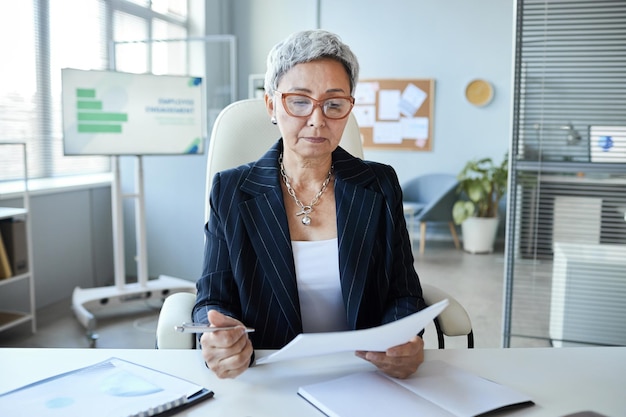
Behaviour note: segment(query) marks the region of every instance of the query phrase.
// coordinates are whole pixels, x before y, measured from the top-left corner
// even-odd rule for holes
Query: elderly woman
[[[204,361],[219,377],[234,377],[245,371],[253,361],[253,349],[280,349],[301,332],[327,332],[369,328],[399,319],[425,307],[419,279],[413,265],[413,257],[403,214],[401,189],[395,171],[388,166],[355,158],[338,146],[354,102],[353,96],[358,76],[358,62],[351,50],[334,34],[320,30],[297,32],[276,45],[268,54],[265,84],[265,101],[270,121],[278,125],[282,137],[258,161],[215,174],[210,197],[210,218],[205,228],[206,244],[202,275],[197,284],[198,295],[193,314],[195,321],[236,328],[203,334],[200,339]],[[423,360],[423,340],[417,335],[406,343],[381,352],[356,352],[357,356],[369,361],[389,375],[404,378],[415,372]],[[255,333],[245,333],[245,326],[255,328]]]

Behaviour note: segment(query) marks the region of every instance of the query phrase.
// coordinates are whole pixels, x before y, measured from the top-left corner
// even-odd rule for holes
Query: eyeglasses
[[[286,111],[290,116],[297,117],[307,117],[312,114],[316,106],[320,107],[325,117],[332,119],[342,119],[348,116],[354,104],[355,98],[347,96],[333,97],[322,100],[316,100],[306,95],[295,93],[284,93],[277,91],[275,92],[281,95],[283,105]]]

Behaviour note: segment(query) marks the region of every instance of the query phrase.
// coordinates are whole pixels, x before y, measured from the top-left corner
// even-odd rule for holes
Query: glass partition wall
[[[516,11],[514,105],[506,253],[503,346],[626,345],[626,188],[626,2],[614,0],[517,0]]]

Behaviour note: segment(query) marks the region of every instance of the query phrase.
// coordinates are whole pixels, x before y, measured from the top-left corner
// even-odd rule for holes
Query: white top
[[[292,241],[299,299],[304,333],[327,332],[348,330],[345,308],[341,291],[338,256],[338,239],[334,238],[329,240],[315,241]]]

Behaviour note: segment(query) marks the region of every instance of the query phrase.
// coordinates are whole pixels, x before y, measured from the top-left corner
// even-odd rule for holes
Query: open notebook
[[[105,416],[109,417],[124,416],[166,416],[213,396],[213,392],[203,387],[178,377],[117,358],[112,358],[93,365],[50,377],[0,395],[0,409],[3,415],[15,417],[52,416],[87,416],[92,417]]]
[[[412,377],[403,380],[389,377],[377,371],[361,372],[323,382],[302,386],[297,393],[329,417],[392,416],[396,417],[413,416],[444,417],[472,417],[508,407],[530,405],[534,403],[524,394],[441,361],[429,361],[423,363]]]

